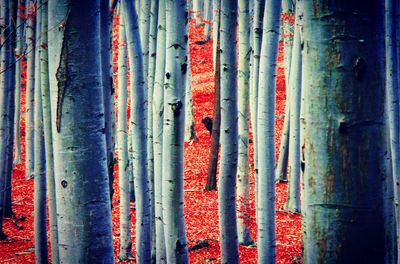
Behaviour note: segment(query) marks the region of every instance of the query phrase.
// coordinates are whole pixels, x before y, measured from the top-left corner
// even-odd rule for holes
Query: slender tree
[[[214,65],[214,103],[212,127],[211,142],[211,146],[207,178],[207,182],[205,187],[205,191],[217,190],[217,174],[219,153],[220,141],[221,108],[220,106],[221,100],[220,101],[221,95],[220,83],[221,81],[221,68],[220,51],[219,53],[220,47],[220,1],[214,1],[214,6],[213,7],[216,13],[214,16],[213,26],[215,26],[213,32],[215,42],[213,43]],[[216,23],[215,19],[219,20]]]
[[[131,91],[130,95],[132,111],[130,121],[133,153],[134,183],[135,187],[136,209],[136,241],[137,263],[150,263],[151,259],[151,218],[148,181],[147,158],[147,140],[146,136],[147,132],[147,117],[146,96],[144,83],[144,68],[140,38],[138,27],[138,23],[134,3],[128,0],[121,0],[127,40],[128,54],[130,65]]]
[[[0,22],[2,26],[2,30],[0,32],[0,42],[2,46],[0,50],[0,56],[1,60],[0,65],[0,124],[0,160],[3,162],[0,162],[0,241],[7,238],[3,231],[3,218],[6,216],[10,216],[11,210],[11,183],[13,152],[14,104],[15,70],[15,58],[13,54],[15,39],[15,31],[16,9],[17,4],[16,1],[0,1]]]
[[[253,33],[252,46],[252,85],[250,88],[249,96],[250,108],[252,130],[254,145],[254,172],[256,184],[256,191],[258,184],[258,159],[257,128],[258,100],[259,78],[259,74],[261,51],[261,47],[263,35],[263,20],[264,12],[265,0],[254,0],[254,15],[252,29]]]
[[[306,194],[305,217],[306,240],[304,242],[304,263],[383,263],[385,257],[384,228],[382,192],[382,180],[385,176],[385,160],[384,103],[385,99],[383,67],[383,46],[384,42],[383,25],[383,1],[373,0],[362,6],[354,1],[339,2],[304,1],[304,56],[303,71],[307,73],[304,89],[307,89],[308,102],[305,108],[306,130],[304,190]]]
[[[5,40],[8,44],[11,52],[10,57],[6,58],[9,62],[9,66],[7,67],[8,75],[5,79],[8,79],[8,85],[12,88],[8,98],[8,113],[6,113],[7,123],[7,132],[8,138],[7,142],[6,157],[5,163],[6,167],[5,173],[6,177],[5,200],[4,212],[4,217],[14,217],[12,209],[12,181],[14,137],[13,139],[14,131],[15,100],[15,64],[16,60],[14,52],[16,45],[16,16],[17,2],[14,0],[8,3],[9,9],[9,20],[8,25],[10,29],[8,34]]]
[[[130,210],[130,191],[129,180],[130,176],[129,173],[128,142],[127,117],[127,72],[127,53],[125,29],[124,19],[120,15],[119,22],[118,59],[118,127],[117,132],[119,177],[120,199],[120,254],[119,256],[120,260],[125,260],[132,257],[131,227]]]
[[[114,148],[113,129],[112,125],[113,119],[112,117],[115,112],[114,107],[114,101],[111,99],[114,97],[113,80],[112,76],[113,74],[110,62],[111,50],[111,40],[112,32],[111,28],[112,24],[112,16],[110,12],[110,0],[100,0],[101,8],[101,56],[102,78],[103,93],[104,115],[105,125],[104,123],[106,141],[107,155],[107,166],[109,181],[110,197],[112,202],[114,190],[113,191],[114,173]]]
[[[24,38],[25,20],[25,16],[23,12],[25,7],[23,4],[23,0],[18,0],[18,5],[16,26],[16,44],[15,55],[16,59],[15,88],[15,100],[14,129],[14,164],[16,165],[22,163],[21,152],[20,126],[21,108],[21,104],[22,76],[21,78],[22,70],[22,61],[24,57],[23,53],[24,51],[24,45],[25,43]]]
[[[239,38],[238,78],[238,154],[237,190],[238,196],[238,210],[237,214],[238,220],[238,236],[239,244],[246,245],[250,245],[254,243],[250,235],[249,222],[250,218],[249,211],[249,150],[248,146],[249,142],[249,88],[250,66],[251,49],[250,44],[250,28],[249,5],[248,0],[239,0],[238,6],[239,14],[238,12]]]
[[[220,174],[218,185],[219,191],[218,195],[220,224],[221,251],[222,263],[238,263],[238,245],[235,198],[236,190],[236,180],[238,151],[237,92],[237,84],[236,80],[237,74],[236,43],[236,39],[237,35],[235,30],[237,21],[237,1],[223,1],[221,5],[220,49],[221,57],[221,136],[220,140],[221,144],[221,151]]]
[[[155,215],[156,248],[156,263],[166,263],[166,254],[164,234],[164,225],[162,207],[163,160],[162,152],[163,144],[163,132],[164,110],[164,86],[165,64],[165,56],[166,50],[165,46],[166,36],[166,16],[165,7],[166,1],[160,1],[159,4],[158,14],[157,47],[156,54],[157,52],[156,68],[155,75],[153,96],[158,99],[153,101],[153,126],[154,140],[153,138],[154,146],[154,181]]]
[[[286,99],[285,112],[284,123],[281,140],[279,152],[279,157],[277,165],[276,174],[276,181],[287,181],[287,172],[289,153],[289,141],[290,119],[290,99],[289,95],[290,93],[289,86],[290,72],[292,56],[293,37],[294,37],[293,29],[293,25],[291,25],[291,18],[294,14],[293,1],[291,0],[282,0],[282,24],[283,30],[284,52],[285,81],[286,87]]]
[[[114,263],[113,250],[110,205],[110,194],[108,182],[106,147],[106,140],[103,132],[104,124],[104,115],[100,42],[100,1],[81,2],[66,0],[49,0],[49,25],[57,25],[57,30],[49,30],[49,63],[58,67],[49,67],[52,113],[52,124],[56,186],[60,262],[77,263]]]
[[[34,220],[35,242],[35,251],[36,263],[48,263],[48,258],[47,236],[46,227],[46,172],[45,149],[44,140],[43,117],[41,90],[41,73],[40,52],[39,54],[40,47],[38,44],[35,53],[35,74],[34,107],[34,142],[35,148],[34,153],[35,157],[34,162]],[[37,10],[36,17],[36,32],[37,40],[41,42],[41,32],[42,8]],[[39,0],[37,4],[41,6],[43,1]]]
[[[301,1],[297,1],[296,6],[295,31],[292,56],[291,66],[289,78],[290,78],[288,91],[290,91],[290,102],[287,104],[290,105],[290,125],[289,156],[290,161],[289,168],[289,172],[290,176],[289,181],[288,196],[286,205],[286,209],[292,212],[301,212],[300,199],[300,176],[301,172],[300,141],[300,113],[301,101],[302,67],[301,44],[301,40],[300,36],[302,11],[301,10]]]
[[[155,75],[156,61],[156,49],[157,37],[158,15],[159,1],[158,0],[154,1],[151,1],[150,18],[149,41],[148,75],[147,77],[148,83],[148,112],[147,125],[148,129],[147,136],[148,141],[147,148],[149,186],[149,188],[151,211],[151,215],[152,227],[156,226],[155,225],[155,208],[154,185],[154,154],[153,131],[153,113],[152,108],[154,100],[157,100],[157,98],[153,98]],[[155,228],[152,228],[152,263],[156,263],[156,235]]]
[[[386,107],[389,131],[389,136],[392,170],[391,168],[393,178],[394,188],[395,205],[396,213],[395,211],[397,230],[397,239],[400,235],[400,211],[399,207],[400,187],[400,133],[399,135],[400,128],[399,121],[400,123],[399,100],[399,83],[397,73],[398,61],[396,57],[397,55],[396,51],[397,47],[396,40],[395,10],[396,6],[395,2],[385,0],[385,67],[386,77],[385,75],[386,97],[387,107]],[[400,249],[400,242],[397,248]]]
[[[36,2],[33,0],[26,0],[26,17],[27,19],[26,32],[27,52],[26,50],[27,65],[26,76],[27,74],[26,87],[26,95],[25,126],[25,149],[26,156],[25,160],[26,164],[25,169],[26,174],[26,178],[29,179],[33,177],[34,167],[34,78],[35,56],[35,12],[35,8]]]
[[[46,173],[46,183],[47,197],[49,212],[50,231],[51,249],[51,258],[53,263],[58,263],[59,261],[58,233],[57,214],[54,168],[54,160],[52,136],[51,113],[51,103],[49,81],[49,76],[48,45],[48,2],[43,0],[41,8],[41,28],[39,53],[40,55],[41,82],[41,97],[43,112],[43,123],[45,147]]]
[[[164,86],[164,120],[163,143],[163,164],[162,201],[165,239],[167,263],[188,263],[188,251],[186,237],[183,204],[183,172],[184,129],[185,111],[184,107],[185,99],[185,78],[188,70],[187,53],[187,24],[188,20],[185,0],[172,0],[166,2],[166,58]]]
[[[261,263],[275,263],[276,259],[276,253],[275,249],[276,245],[275,226],[275,138],[274,134],[275,112],[275,97],[276,65],[278,49],[280,20],[281,6],[281,1],[267,0],[265,4],[263,23],[263,31],[260,62],[259,69],[259,80],[257,126],[257,139],[256,143],[259,150],[259,171],[258,188],[256,193],[257,197],[258,251],[258,261]]]

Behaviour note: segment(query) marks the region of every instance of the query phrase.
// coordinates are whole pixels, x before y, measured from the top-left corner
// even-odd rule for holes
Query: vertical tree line
[[[120,217],[119,242],[119,260],[132,259],[132,246],[136,247],[136,263],[189,263],[188,240],[186,236],[184,204],[184,141],[196,144],[191,81],[189,31],[189,12],[193,13],[196,27],[205,27],[204,42],[213,41],[214,107],[206,191],[217,190],[221,256],[221,263],[239,263],[239,245],[257,245],[258,263],[276,263],[276,234],[275,181],[288,181],[286,211],[302,214],[303,248],[302,263],[392,263],[398,261],[400,215],[399,210],[399,115],[399,22],[400,4],[394,1],[371,0],[361,4],[354,0],[347,1],[259,0],[252,1],[120,0],[89,1],[55,0],[0,0],[0,241],[9,238],[3,230],[4,217],[12,217],[12,166],[24,161],[26,178],[34,181],[34,205],[35,255],[37,263],[49,263],[49,243],[52,263],[115,263],[112,227],[112,205],[118,203]],[[276,82],[279,45],[283,45],[286,94],[285,116],[277,163],[275,154]],[[118,161],[119,202],[113,198],[116,157]],[[25,134],[21,132],[21,96],[24,92],[26,97],[25,110]],[[251,238],[249,221],[253,216],[257,221],[257,237]],[[136,230],[131,230],[131,202],[134,202]],[[22,89],[22,64],[26,60],[26,90]],[[24,134],[26,154],[22,157],[20,137]],[[251,198],[256,200],[255,216],[251,215]],[[250,148],[254,149],[254,164],[250,162]]]

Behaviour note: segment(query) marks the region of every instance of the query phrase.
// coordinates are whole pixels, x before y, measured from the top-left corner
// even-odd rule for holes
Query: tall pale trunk
[[[304,191],[306,196],[305,211],[305,220],[304,263],[384,263],[385,254],[382,181],[386,174],[385,154],[386,146],[384,111],[385,95],[383,63],[384,49],[383,2],[378,0],[369,1],[367,5],[356,4],[352,1],[331,3],[319,1],[304,1],[304,36],[303,71],[307,73],[303,87],[307,90],[307,102],[305,109],[306,134],[305,139],[305,158]],[[330,14],[327,20],[326,14]]]
[[[253,164],[256,186],[256,193],[258,189],[258,158],[257,129],[258,101],[259,79],[260,60],[261,54],[261,49],[263,34],[263,21],[265,5],[265,0],[254,0],[254,12],[252,30],[253,35],[252,42],[252,67],[251,71],[252,75],[252,86],[250,87],[249,96],[250,109],[251,125],[253,137],[254,155],[254,166]],[[257,195],[256,197],[256,204],[257,202]]]
[[[108,182],[106,147],[106,141],[104,133],[104,114],[101,61],[100,14],[100,1],[82,2],[66,0],[49,0],[49,25],[58,25],[57,30],[49,30],[49,64],[56,67],[49,67],[52,114],[52,125],[57,202],[59,245],[59,262],[64,263],[114,263],[110,202],[110,194]]]
[[[185,0],[172,0],[166,2],[166,58],[164,86],[164,120],[163,143],[163,164],[162,202],[167,263],[188,263],[188,251],[185,228],[183,201],[184,191],[183,181],[184,171],[184,159],[183,155],[184,147],[185,93],[185,78],[188,70],[187,53],[187,13]]]
[[[16,44],[15,55],[16,59],[15,86],[15,98],[14,131],[14,164],[17,165],[22,162],[21,140],[20,126],[21,112],[21,104],[22,76],[21,78],[22,70],[22,61],[24,57],[23,53],[23,49],[25,44],[24,38],[25,20],[23,20],[24,15],[23,12],[25,5],[23,4],[24,0],[18,0],[17,12],[17,16],[16,27],[17,25],[16,34]]]
[[[43,112],[43,121],[44,137],[45,149],[46,171],[47,202],[49,210],[50,233],[51,249],[51,258],[53,263],[59,263],[58,232],[57,213],[55,185],[54,164],[53,143],[52,139],[51,108],[51,103],[49,81],[49,68],[48,43],[48,39],[47,35],[48,29],[48,1],[42,3],[41,12],[42,17],[41,22],[40,46],[39,49],[40,56],[41,82],[41,97]]]
[[[250,219],[249,208],[249,145],[249,94],[250,60],[251,56],[250,37],[250,27],[249,4],[247,0],[239,0],[238,7],[239,42],[238,75],[238,159],[237,184],[237,203],[238,210],[237,214],[238,222],[238,243],[244,245],[250,245],[254,243],[250,235],[249,223]]]
[[[130,95],[131,103],[131,114],[130,121],[132,142],[133,162],[134,160],[133,169],[135,190],[136,206],[136,241],[137,263],[150,263],[151,259],[151,216],[149,195],[147,157],[147,118],[146,91],[143,59],[137,18],[135,8],[133,1],[127,0],[122,0],[122,8],[125,25],[128,51],[128,56],[130,64],[130,69],[131,91]]]
[[[219,207],[220,229],[221,253],[221,263],[228,263],[233,264],[239,262],[238,255],[238,245],[235,195],[236,197],[236,182],[238,151],[238,124],[237,115],[238,111],[237,104],[237,69],[236,46],[236,37],[237,11],[238,7],[237,0],[233,1],[225,1],[221,3],[220,47],[221,65],[221,118],[220,137],[221,149],[220,174],[218,184],[218,195]]]
[[[153,96],[157,99],[153,101],[153,130],[154,136],[153,140],[154,144],[154,188],[155,210],[156,253],[156,263],[166,263],[166,251],[164,235],[164,222],[162,208],[162,197],[163,175],[163,133],[164,111],[164,86],[165,64],[166,46],[165,48],[166,34],[166,22],[165,1],[159,1],[158,17],[157,38],[157,49],[156,51],[157,55]]]
[[[157,36],[158,16],[159,0],[152,0],[151,3],[149,36],[148,34],[149,41],[148,74],[147,78],[148,82],[148,112],[147,125],[148,129],[147,136],[148,143],[147,148],[149,186],[149,190],[151,211],[151,217],[152,227],[156,226],[155,225],[155,210],[154,177],[154,154],[153,117],[153,113],[152,109],[154,101],[159,99],[153,97],[155,77],[156,62],[157,54],[156,52]],[[152,263],[156,263],[156,233],[155,228],[152,228]]]
[[[263,31],[260,62],[259,69],[259,78],[257,125],[257,140],[255,143],[258,147],[259,153],[258,158],[259,162],[257,198],[258,250],[258,261],[261,263],[276,263],[276,245],[275,222],[275,123],[275,101],[276,79],[276,71],[279,35],[281,7],[281,1],[267,0],[265,3],[263,22]]]
[[[26,156],[25,160],[26,164],[25,168],[26,178],[30,180],[33,176],[34,170],[34,78],[35,56],[36,43],[35,36],[35,20],[34,11],[36,3],[34,0],[27,0],[26,11],[27,22],[26,29],[26,34],[27,50],[29,51],[26,56],[27,60],[26,78],[26,96],[25,103],[26,101],[25,112],[25,150]]]
[[[101,33],[101,59],[102,79],[103,93],[104,115],[104,127],[106,140],[107,162],[107,166],[109,182],[110,195],[111,203],[114,191],[113,189],[114,175],[114,147],[113,117],[113,113],[115,113],[114,97],[113,80],[112,76],[113,74],[111,65],[111,61],[112,48],[111,44],[112,32],[112,13],[110,13],[110,0],[100,0],[101,23],[100,27]]]
[[[282,0],[282,21],[284,49],[284,64],[285,74],[286,94],[286,98],[284,123],[280,145],[279,152],[279,157],[276,170],[276,181],[287,181],[287,172],[289,153],[289,141],[290,119],[290,93],[289,86],[290,72],[292,56],[292,50],[294,33],[293,26],[290,21],[290,17],[294,15],[293,0]]]
[[[302,10],[301,11],[302,0],[296,2],[295,32],[293,44],[293,49],[291,62],[291,66],[289,78],[289,86],[287,90],[290,92],[290,102],[288,102],[290,109],[290,124],[289,157],[290,162],[289,167],[289,183],[286,207],[290,212],[301,212],[300,199],[300,182],[301,170],[300,135],[300,113],[301,107],[302,73],[301,36],[300,38]]]
[[[119,256],[120,260],[125,260],[132,257],[131,227],[130,208],[130,184],[129,186],[130,175],[128,147],[128,137],[129,133],[127,127],[127,105],[128,101],[127,84],[128,62],[126,42],[125,23],[122,15],[119,19],[118,60],[118,117],[117,130],[119,178],[120,200],[120,254]]]
[[[35,253],[36,263],[48,263],[47,231],[46,228],[46,221],[47,217],[46,212],[46,169],[45,150],[44,139],[43,118],[43,114],[41,92],[41,71],[40,52],[41,48],[38,44],[35,53],[35,80],[34,84],[35,88],[34,93],[34,142],[35,148],[34,153],[35,157],[34,164],[34,215],[35,249]],[[41,14],[42,10],[40,7],[36,14],[36,40],[41,41],[41,22],[42,18]],[[41,6],[43,1],[39,0],[37,4]]]

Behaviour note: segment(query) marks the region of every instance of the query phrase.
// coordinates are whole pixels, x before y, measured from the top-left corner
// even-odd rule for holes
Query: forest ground
[[[209,246],[189,253],[190,263],[220,263],[220,257],[217,191],[203,192],[206,182],[210,145],[210,138],[209,133],[200,121],[206,116],[212,116],[213,108],[214,81],[212,58],[212,40],[204,44],[199,42],[203,41],[203,26],[195,27],[191,22],[190,33],[190,48],[195,126],[198,140],[190,144],[185,142],[185,174],[184,178],[185,200],[185,214],[187,237],[189,248],[197,244],[199,240],[208,240]],[[15,167],[13,177],[13,210],[19,220],[15,221],[5,218],[4,231],[11,239],[0,242],[0,263],[34,263],[35,259],[34,252],[33,207],[33,180],[25,180],[24,158],[25,150],[24,115],[21,114],[21,138],[23,154],[23,162]],[[286,201],[287,183],[277,183],[276,188],[276,207],[277,263],[301,263],[301,216],[285,211],[284,206]],[[276,152],[278,157],[279,145],[282,129],[286,95],[285,94],[285,82],[283,64],[283,46],[281,42],[279,52],[277,79],[276,108]],[[119,200],[117,172],[114,186],[115,190],[113,201],[113,224],[115,257],[117,261],[119,252]],[[256,239],[254,175],[251,170],[250,179],[250,229],[252,237]],[[240,263],[257,263],[257,248],[240,246]],[[23,85],[21,112],[25,111],[25,90]],[[250,161],[253,165],[253,145],[250,143]],[[132,209],[132,231],[135,227],[135,211]],[[135,235],[133,230],[132,237],[135,246]],[[134,208],[133,203],[130,208]],[[134,260],[128,262],[134,263]]]

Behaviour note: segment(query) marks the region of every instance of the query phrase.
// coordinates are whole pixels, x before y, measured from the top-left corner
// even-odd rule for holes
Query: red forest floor
[[[220,263],[220,257],[217,191],[203,192],[206,182],[207,170],[210,147],[210,137],[208,132],[201,123],[201,119],[205,116],[212,116],[214,83],[213,84],[212,41],[197,46],[196,42],[203,40],[203,28],[191,26],[190,31],[190,45],[194,111],[196,124],[195,128],[199,140],[190,144],[185,143],[185,214],[187,238],[190,247],[196,244],[199,240],[209,239],[209,246],[200,250],[189,253],[190,263]],[[33,198],[33,180],[25,180],[24,159],[23,154],[23,163],[15,167],[13,177],[13,209],[17,217],[23,217],[22,221],[15,223],[9,219],[5,219],[4,226],[4,231],[11,239],[0,242],[0,263],[34,263]],[[301,217],[283,210],[286,199],[287,184],[279,182],[276,186],[276,207],[277,263],[297,263],[301,256]],[[276,149],[277,155],[282,130],[285,101],[285,85],[283,65],[283,49],[281,44],[279,50],[279,59],[277,76],[276,113]],[[113,222],[115,257],[118,261],[119,247],[119,192],[116,178],[115,185],[115,193],[113,201]],[[250,229],[252,237],[256,239],[254,176],[251,172],[250,179],[250,193],[251,197],[250,206]],[[257,263],[257,248],[240,246],[240,263]],[[24,155],[24,132],[25,122],[22,114],[21,129],[22,150]],[[132,211],[132,231],[135,225],[135,211]],[[24,92],[22,98],[22,112],[24,109]],[[251,158],[253,151],[253,145],[250,145]],[[132,237],[134,246],[135,237],[133,232]]]

